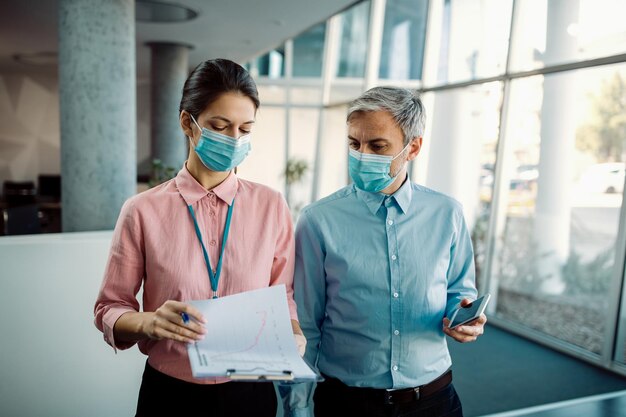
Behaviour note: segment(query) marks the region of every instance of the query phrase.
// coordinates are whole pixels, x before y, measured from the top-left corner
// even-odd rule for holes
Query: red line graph
[[[253,342],[247,347],[241,350],[214,355],[210,359],[215,360],[223,359],[225,357],[245,353],[250,351],[254,349],[259,343],[261,336],[263,333],[267,323],[267,319],[268,311],[259,311],[255,313],[260,316],[260,320],[261,322],[260,327],[257,333]]]

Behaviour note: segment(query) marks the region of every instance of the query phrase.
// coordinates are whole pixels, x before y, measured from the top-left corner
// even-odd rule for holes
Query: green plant
[[[614,263],[615,250],[610,248],[597,255],[594,259],[589,262],[583,262],[580,255],[572,250],[566,262],[563,266],[563,279],[566,284],[566,292],[571,295],[584,294],[607,294],[610,289]]]
[[[499,260],[499,271],[500,283],[504,288],[528,294],[540,294],[541,285],[548,277],[541,269],[541,265],[544,260],[554,255],[553,251],[542,251],[533,236],[533,219],[508,218],[502,238],[502,247]]]
[[[152,169],[151,176],[148,182],[149,187],[151,188],[162,183],[171,179],[175,176],[176,172],[175,168],[169,166],[165,166],[160,159],[152,159]]]
[[[485,207],[481,207],[480,213],[476,219],[471,234],[471,238],[474,254],[476,281],[478,283],[482,281],[481,275],[483,272],[483,268],[486,257],[487,238],[489,218],[489,206]]]
[[[303,207],[305,203],[294,201],[292,190],[292,186],[296,185],[301,182],[302,182],[309,169],[309,165],[306,160],[294,158],[291,158],[287,160],[283,174],[285,178],[286,184],[286,198],[294,220],[296,219],[300,211]]]
[[[286,180],[287,185],[292,185],[297,183],[301,181],[309,169],[308,163],[306,160],[291,158],[287,161],[285,169],[283,174]]]

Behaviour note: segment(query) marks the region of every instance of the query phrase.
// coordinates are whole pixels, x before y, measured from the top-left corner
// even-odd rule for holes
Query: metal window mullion
[[[506,210],[507,200],[502,197],[504,192],[508,192],[508,183],[506,189],[503,183],[503,177],[504,165],[507,159],[506,156],[508,151],[507,146],[509,146],[506,133],[509,114],[511,81],[505,80],[503,84],[503,89],[499,121],[498,138],[496,152],[496,163],[494,167],[494,175],[492,195],[487,236],[487,242],[485,259],[484,263],[485,267],[482,277],[484,281],[486,291],[492,293],[493,301],[488,308],[488,312],[492,313],[496,311],[498,300],[498,281],[494,276],[494,261],[496,258],[498,247],[498,237],[504,228],[504,223],[506,220]]]
[[[290,203],[291,186],[288,182],[287,168],[290,158],[290,133],[291,87],[291,83],[293,75],[293,40],[290,39],[285,42],[285,72],[284,76],[285,82],[285,148],[284,174],[285,180],[285,198],[288,203]]]
[[[609,367],[613,361],[617,361],[618,346],[622,347],[622,356],[621,360],[624,361],[624,343],[623,341],[626,336],[626,329],[619,325],[621,312],[620,305],[626,305],[626,300],[624,300],[624,278],[626,258],[626,206],[623,196],[620,212],[620,218],[615,248],[614,268],[609,296],[610,296],[609,304],[606,316],[605,326],[605,336],[601,359],[604,366]]]
[[[319,193],[319,181],[322,146],[325,108],[330,103],[330,90],[332,81],[335,76],[335,71],[337,67],[338,49],[341,31],[341,15],[335,15],[327,21],[324,47],[322,77],[322,93],[321,106],[319,114],[313,172],[313,176],[311,192],[311,201],[317,201]]]
[[[505,212],[503,207],[504,201],[501,197],[503,192],[508,191],[503,189],[502,182],[502,173],[506,152],[506,127],[508,120],[508,109],[510,97],[510,80],[504,79],[502,82],[502,94],[499,112],[499,121],[498,136],[496,148],[496,163],[494,167],[494,178],[488,225],[483,274],[479,278],[486,291],[492,293],[493,301],[487,310],[490,312],[495,312],[497,307],[498,280],[493,278],[493,264],[499,231],[503,229],[503,223],[507,215],[501,216]],[[513,0],[511,11],[511,17],[505,69],[505,73],[508,73],[510,69],[511,53],[515,28],[515,14],[517,5],[517,1]]]
[[[373,87],[377,84],[379,77],[380,60],[384,27],[386,0],[371,0],[370,14],[369,19],[368,49],[366,65],[365,69],[364,86],[365,91]]]

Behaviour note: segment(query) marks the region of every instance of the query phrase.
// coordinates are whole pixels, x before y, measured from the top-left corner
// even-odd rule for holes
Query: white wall
[[[0,182],[7,179],[17,181],[36,180],[39,173],[48,174],[58,174],[60,170],[60,137],[59,114],[58,81],[56,75],[40,74],[0,74]]]
[[[20,181],[33,181],[37,183],[38,174],[60,174],[60,136],[58,78],[55,70],[48,71],[29,71],[22,73],[0,73],[0,188],[3,180]],[[137,159],[140,173],[150,173],[150,86],[147,80],[139,79],[137,83]]]
[[[93,417],[129,416],[134,414],[145,358],[136,347],[116,354],[104,341],[101,334],[93,324],[93,306],[101,281],[109,250],[111,231],[10,237],[0,237],[0,377],[0,416]]]

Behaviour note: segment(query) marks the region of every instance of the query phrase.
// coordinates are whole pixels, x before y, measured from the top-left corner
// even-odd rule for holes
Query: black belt
[[[430,396],[440,391],[449,385],[452,381],[452,370],[448,371],[436,379],[429,383],[416,387],[393,390],[357,387],[351,387],[334,378],[323,375],[327,382],[334,385],[341,384],[343,388],[370,399],[376,399],[385,404],[397,404],[413,402]]]

